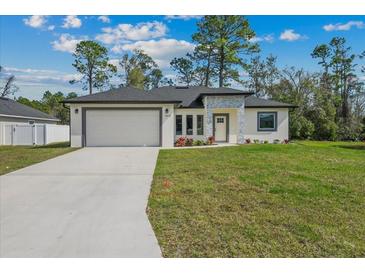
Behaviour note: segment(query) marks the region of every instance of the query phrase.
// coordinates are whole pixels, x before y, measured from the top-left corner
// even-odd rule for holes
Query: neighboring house
[[[8,98],[0,97],[0,145],[42,145],[54,142],[61,142],[69,140],[69,126],[65,125],[56,125],[60,120],[50,115],[30,107],[17,102]]]
[[[8,98],[0,97],[0,123],[23,124],[56,124],[59,120],[59,119],[38,110],[17,102]]]
[[[71,146],[75,147],[90,146],[152,146],[173,147],[176,139],[183,135],[195,139],[205,139],[211,136],[215,137],[216,142],[244,143],[246,138],[265,140],[271,142],[276,139],[281,140],[288,139],[289,109],[295,106],[289,104],[252,97],[252,93],[229,88],[181,87],[163,87],[154,89],[149,92],[127,87],[66,100],[64,104],[70,107],[71,123]]]

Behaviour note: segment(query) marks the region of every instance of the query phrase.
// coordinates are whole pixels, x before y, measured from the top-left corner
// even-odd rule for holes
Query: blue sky
[[[39,99],[45,90],[66,92],[75,91],[79,94],[87,94],[80,87],[70,85],[68,81],[78,77],[77,73],[71,65],[73,61],[72,52],[78,41],[85,39],[94,39],[108,48],[111,60],[115,62],[125,53],[137,48],[141,48],[154,58],[166,75],[174,75],[169,66],[170,60],[175,56],[182,56],[193,49],[194,45],[191,40],[191,36],[196,30],[196,22],[200,19],[195,16],[102,16],[0,16],[0,63],[5,69],[5,74],[14,74],[17,80],[17,84],[20,89],[17,96]],[[320,68],[310,56],[311,51],[318,43],[327,43],[334,36],[344,36],[356,54],[365,50],[365,16],[247,16],[262,50],[261,54],[265,56],[272,54],[278,57],[278,63],[280,67],[291,66],[302,67],[307,70],[315,71]]]

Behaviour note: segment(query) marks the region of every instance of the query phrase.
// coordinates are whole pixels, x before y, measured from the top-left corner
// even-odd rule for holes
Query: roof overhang
[[[299,107],[294,105],[288,106],[281,106],[283,105],[279,106],[249,106],[245,105],[245,108],[296,108]]]
[[[48,121],[60,121],[60,119],[54,118],[43,118],[39,117],[25,116],[12,115],[0,114],[0,117],[18,118],[29,119],[34,119]]]
[[[216,92],[218,93],[200,93],[199,97],[210,96],[237,96],[237,95],[246,97],[255,94],[252,92],[244,92],[246,93],[240,92],[231,92],[227,93],[229,92],[222,93]]]
[[[178,104],[182,102],[183,101],[176,101],[178,100],[170,101],[149,101],[143,100],[145,101],[127,100],[117,100],[113,101],[107,100],[91,100],[86,101],[80,100],[70,101],[64,100],[66,101],[62,101],[62,103],[67,104]]]

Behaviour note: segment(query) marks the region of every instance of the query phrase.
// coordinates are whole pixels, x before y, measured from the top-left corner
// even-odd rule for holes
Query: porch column
[[[244,119],[245,115],[245,108],[244,103],[238,108],[237,109],[237,127],[238,131],[237,134],[237,143],[240,144],[244,144],[244,131],[245,123]]]
[[[212,109],[209,105],[208,101],[208,97],[205,97],[203,101],[204,102],[205,114],[205,137],[207,138],[211,136],[213,136],[213,114]]]

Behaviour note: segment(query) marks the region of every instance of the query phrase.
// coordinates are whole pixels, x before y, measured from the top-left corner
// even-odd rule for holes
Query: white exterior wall
[[[162,108],[162,147],[174,147],[174,128],[175,124],[174,115],[174,104],[70,104],[70,114],[71,136],[71,147],[82,147],[82,108],[93,108],[91,107],[100,108]],[[164,113],[166,108],[170,109],[169,110],[168,114]],[[78,114],[75,113],[75,109],[78,109]]]
[[[29,124],[29,121],[34,121],[35,124],[57,124],[58,121],[56,120],[45,120],[29,117],[24,118],[17,116],[19,117],[10,117],[0,116],[0,123],[17,124]]]
[[[287,108],[245,108],[245,126],[244,130],[245,134],[244,133],[245,138],[250,138],[252,142],[255,139],[272,142],[276,139],[282,141],[289,138],[289,113]],[[257,131],[257,112],[277,112],[277,131]]]

